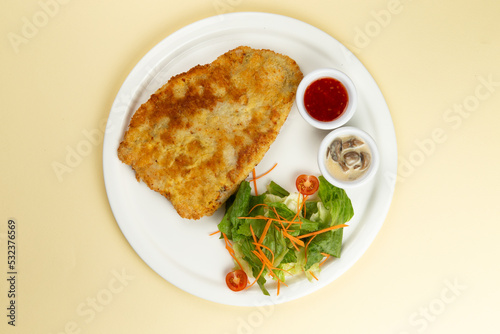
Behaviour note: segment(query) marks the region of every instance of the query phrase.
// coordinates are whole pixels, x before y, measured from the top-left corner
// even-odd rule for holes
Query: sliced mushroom
[[[364,142],[357,138],[353,138],[353,144],[354,146],[352,147],[358,147],[365,144],[364,143]]]
[[[361,158],[359,153],[355,151],[352,151],[345,153],[344,156],[343,156],[345,164],[349,167],[351,167],[358,163],[359,162]]]
[[[342,143],[341,139],[337,138],[332,143],[329,148],[330,149],[330,153],[332,157],[333,161],[339,162],[338,161],[340,160],[342,149]]]
[[[361,154],[361,170],[364,170],[368,168],[371,162],[371,157],[369,153],[363,152]]]
[[[340,167],[341,167],[344,172],[347,172],[349,169],[349,167],[347,167],[344,161],[340,161],[338,162]]]
[[[342,174],[349,179],[356,179],[367,170],[371,162],[371,155],[365,149],[365,142],[356,136],[343,137],[345,138],[339,137],[335,138],[327,148],[326,158],[332,160],[342,172],[334,167],[335,173],[339,173]]]
[[[352,138],[348,140],[343,142],[342,147],[344,149],[351,148],[355,148],[360,146],[364,144],[364,142],[355,137]]]

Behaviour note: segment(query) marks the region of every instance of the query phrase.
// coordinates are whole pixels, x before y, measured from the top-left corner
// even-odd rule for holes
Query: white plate
[[[397,159],[395,132],[387,105],[377,85],[369,73],[353,54],[331,36],[306,23],[287,17],[264,13],[232,13],[205,19],[187,26],[167,37],[146,54],[129,75],[118,93],[111,110],[105,135],[103,154],[104,179],[111,208],[119,226],[132,247],[150,267],[169,282],[187,292],[205,299],[229,305],[252,306],[281,303],[307,295],[331,283],[355,263],[369,246],[382,226],[392,199],[394,188],[390,175],[396,175]],[[211,62],[218,56],[240,45],[270,49],[289,56],[297,62],[304,74],[321,67],[335,67],[347,73],[357,86],[359,94],[358,111],[347,125],[356,126],[368,132],[377,143],[380,150],[380,170],[372,181],[358,189],[347,191],[354,205],[355,215],[344,232],[344,240],[341,258],[328,260],[324,265],[318,281],[309,282],[304,276],[287,279],[288,287],[282,287],[277,298],[274,282],[269,282],[270,297],[263,295],[257,285],[243,292],[235,293],[226,288],[225,275],[233,266],[232,259],[225,249],[223,241],[209,233],[216,231],[223,211],[197,221],[185,220],[178,216],[169,201],[136,180],[132,169],[117,159],[117,148],[135,110],[172,76],[185,71],[194,66]],[[303,173],[319,175],[316,157],[320,142],[327,132],[312,128],[302,119],[294,105],[278,137],[257,168],[257,174],[265,172],[277,162],[276,169],[258,182],[258,189],[264,189],[271,179],[293,192],[295,177]]]

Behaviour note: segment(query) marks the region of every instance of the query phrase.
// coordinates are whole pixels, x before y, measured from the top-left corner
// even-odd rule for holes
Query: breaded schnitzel
[[[292,107],[297,87],[303,75],[294,60],[269,50],[257,50],[243,46],[223,54],[210,64],[196,66],[186,72],[173,77],[153,94],[133,115],[128,129],[118,149],[119,159],[133,168],[138,181],[143,181],[152,189],[169,199],[180,216],[189,219],[196,219],[213,214],[238,187],[260,161],[276,138]]]

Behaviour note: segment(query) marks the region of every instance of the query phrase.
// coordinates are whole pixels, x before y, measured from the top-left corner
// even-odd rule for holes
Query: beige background
[[[500,3],[495,0],[470,1],[388,0],[364,1],[323,0],[302,1],[278,0],[134,1],[6,0],[0,1],[0,106],[1,183],[0,188],[0,333],[390,333],[499,333],[500,293],[500,208],[499,145],[500,103]],[[101,129],[115,96],[130,70],[156,43],[185,25],[210,16],[237,11],[259,11],[282,14],[305,21],[329,33],[345,45],[364,63],[379,85],[391,110],[398,141],[399,169],[394,199],[383,227],[368,251],[349,271],[327,287],[307,297],[281,305],[262,308],[230,307],[202,300],[176,288],[153,272],[134,252],[118,228],[107,201],[102,175],[102,138],[97,136],[86,154],[58,179],[53,163],[65,163],[67,152],[86,141],[86,133]],[[17,224],[17,327],[7,326],[7,219],[14,218]]]

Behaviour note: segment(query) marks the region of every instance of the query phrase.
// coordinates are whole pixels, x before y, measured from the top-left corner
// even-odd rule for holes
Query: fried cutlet
[[[133,168],[138,181],[143,181],[153,190],[169,199],[181,218],[196,219],[213,214],[238,187],[260,161],[276,138],[292,107],[297,87],[303,75],[295,61],[288,57],[269,50],[258,50],[243,46],[223,54],[210,64],[196,66],[186,72],[173,77],[153,94],[148,101],[141,105],[132,117],[129,127],[118,149],[119,159]]]

